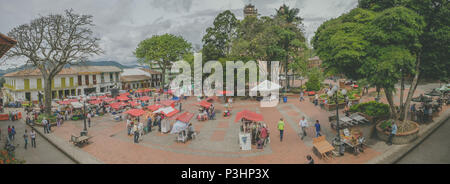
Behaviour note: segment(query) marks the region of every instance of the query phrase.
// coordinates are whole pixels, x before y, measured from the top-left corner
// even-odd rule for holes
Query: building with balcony
[[[121,73],[120,80],[122,85],[122,89],[126,90],[130,89],[149,88],[159,88],[161,83],[162,76],[161,72],[149,69],[139,68],[132,68],[128,69],[124,69],[122,75]]]
[[[120,80],[119,76],[122,71],[120,68],[113,66],[73,66],[68,68],[63,68],[51,82],[52,88],[52,99],[56,98],[61,99],[68,96],[87,95],[91,93],[101,92],[105,92],[114,87],[120,87]],[[32,101],[36,103],[42,99],[44,92],[44,80],[39,69],[27,69],[25,70],[9,73],[4,75],[5,83],[2,90],[3,94],[3,98],[5,102],[12,101]]]

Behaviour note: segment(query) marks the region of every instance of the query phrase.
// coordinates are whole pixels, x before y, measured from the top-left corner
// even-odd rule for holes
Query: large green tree
[[[236,35],[236,30],[238,23],[238,21],[235,16],[231,11],[227,10],[217,15],[213,23],[213,27],[209,27],[206,29],[206,33],[203,37],[202,42],[203,40],[203,48],[202,52],[205,59],[205,61],[214,60],[219,60],[220,58],[224,58],[231,53],[232,42]]]
[[[318,54],[324,61],[324,65],[328,69],[335,69],[340,72],[353,79],[366,79],[373,85],[379,88],[383,88],[391,108],[391,114],[394,119],[404,120],[400,128],[406,127],[406,112],[413,94],[417,86],[420,71],[421,61],[421,50],[420,37],[423,33],[425,25],[424,18],[412,10],[401,6],[397,6],[380,12],[371,11],[358,8],[335,19],[325,22],[318,30],[313,40],[314,46]],[[395,91],[394,85],[398,83],[401,80],[401,84],[400,115],[396,109],[393,98]],[[411,86],[405,101],[403,98],[404,83],[407,76],[413,76],[411,79]]]
[[[182,59],[192,58],[192,48],[191,44],[187,42],[184,38],[170,34],[165,34],[163,35],[156,35],[144,40],[140,42],[137,48],[134,53],[137,58],[138,58],[140,63],[150,65],[156,64],[161,70],[162,74],[161,84],[163,89],[165,88],[165,78],[166,72],[172,65],[172,63]]]

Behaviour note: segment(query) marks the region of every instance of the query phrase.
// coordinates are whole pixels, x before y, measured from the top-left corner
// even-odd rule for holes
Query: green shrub
[[[383,130],[384,130],[388,127],[392,125],[392,124],[391,120],[386,120],[388,121],[384,121],[380,124],[380,128]]]
[[[40,124],[41,124],[42,121],[45,116],[47,120],[51,123],[55,123],[57,118],[57,117],[53,115],[47,116],[43,114],[40,114],[38,117],[38,121],[35,123]]]
[[[362,103],[355,105],[350,108],[350,111],[355,112],[360,112],[365,114],[369,116],[380,117],[389,116],[390,112],[389,111],[389,107],[387,104],[381,103],[374,101],[369,101],[371,102]]]

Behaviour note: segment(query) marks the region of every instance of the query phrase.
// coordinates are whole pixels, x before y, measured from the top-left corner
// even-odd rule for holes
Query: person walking
[[[182,103],[180,101],[179,106],[179,110],[181,113],[182,109]]]
[[[397,134],[397,125],[395,121],[394,121],[391,127],[391,129],[387,144],[390,145],[392,145],[392,141],[393,137]]]
[[[307,132],[306,132],[308,125],[307,121],[305,117],[306,116],[303,116],[299,123],[299,125],[301,129],[301,140],[305,139],[303,138],[307,136]]]
[[[319,121],[320,120],[316,120],[315,126],[316,132],[316,137],[322,136],[321,135],[320,130],[321,132],[321,127]]]
[[[131,121],[128,117],[127,120],[126,124],[127,130],[127,135],[130,136],[131,134],[131,127],[132,129],[131,125]]]
[[[304,101],[304,92],[305,91],[301,90],[300,95],[300,102]]]
[[[32,129],[30,134],[31,142],[31,146],[34,148],[36,148],[36,140],[35,142],[36,136],[36,131],[35,133],[34,129]]]
[[[281,119],[280,117],[280,121],[278,122],[278,126],[277,126],[280,133],[280,142],[282,142],[283,138],[283,136],[285,124],[282,117]]]
[[[148,116],[147,123],[147,131],[150,132],[152,131],[152,120],[151,116]]]
[[[27,149],[29,135],[28,134],[26,129],[25,132],[23,136],[24,138],[24,143],[25,141],[24,145],[24,148]]]
[[[7,129],[8,133],[8,139],[10,140],[13,138],[11,137],[12,133],[11,134],[12,130],[11,126],[8,125],[8,131]]]
[[[14,141],[15,137],[16,131],[14,126],[12,126],[11,131],[11,140]]]
[[[139,135],[138,128],[136,124],[133,126],[133,127],[132,131],[134,135],[134,143],[138,143]]]
[[[47,134],[48,133],[47,122],[46,118],[44,117],[41,122],[44,128],[44,134]]]
[[[266,144],[265,144],[267,136],[267,130],[264,124],[263,126],[262,126],[260,131],[261,131],[260,137],[261,141],[261,146],[262,148],[265,147]]]

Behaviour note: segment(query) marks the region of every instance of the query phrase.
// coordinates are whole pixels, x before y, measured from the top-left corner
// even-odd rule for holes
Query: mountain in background
[[[115,66],[122,69],[128,68],[143,67],[137,64],[125,65],[118,63],[120,62],[112,61],[88,61],[83,63],[82,63],[79,65],[86,66]],[[23,66],[13,68],[9,68],[4,70],[0,70],[0,76],[2,76],[5,74],[22,70],[32,68],[32,66],[28,65],[21,65]],[[69,65],[65,66],[68,67],[69,67]]]

